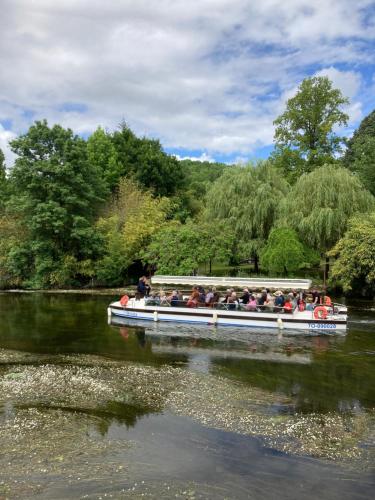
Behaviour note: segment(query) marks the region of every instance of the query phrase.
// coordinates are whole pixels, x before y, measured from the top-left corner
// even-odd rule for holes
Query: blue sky
[[[375,2],[367,0],[287,0],[263,0],[259,2],[248,0],[122,0],[58,0],[1,0],[2,12],[0,20],[0,144],[10,165],[14,158],[7,145],[8,141],[26,130],[35,119],[47,118],[50,124],[59,123],[86,137],[98,126],[113,130],[124,119],[137,134],[159,138],[167,151],[179,156],[231,162],[244,162],[250,159],[266,157],[272,148],[274,119],[283,111],[287,99],[293,95],[304,77],[327,74],[350,100],[347,110],[350,117],[348,128],[340,132],[349,136],[363,117],[375,108]]]

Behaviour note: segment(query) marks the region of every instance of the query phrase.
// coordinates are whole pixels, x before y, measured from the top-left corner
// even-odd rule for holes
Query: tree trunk
[[[211,276],[212,272],[212,259],[209,259],[209,273]]]
[[[259,260],[257,255],[255,253],[254,256],[254,270],[256,274],[259,274]]]
[[[329,257],[326,254],[325,256],[324,272],[323,279],[323,286],[326,287],[327,282],[329,273],[330,263]]]

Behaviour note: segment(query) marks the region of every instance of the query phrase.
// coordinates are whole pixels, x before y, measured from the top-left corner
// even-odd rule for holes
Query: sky
[[[27,130],[34,120],[46,118],[50,124],[58,123],[87,138],[99,125],[112,132],[124,120],[137,135],[159,138],[165,150],[181,158],[189,157],[211,161],[240,162],[266,157],[272,149],[274,129],[273,120],[284,111],[287,99],[293,96],[302,80],[307,76],[326,75],[350,99],[348,127],[340,133],[350,136],[363,117],[375,109],[375,1],[363,0],[105,0],[0,0],[0,148],[5,152],[8,166],[15,160],[7,142]]]

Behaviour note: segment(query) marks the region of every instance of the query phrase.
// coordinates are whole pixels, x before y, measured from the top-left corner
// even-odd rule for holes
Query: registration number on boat
[[[336,325],[332,323],[309,323],[309,328],[312,329],[336,329]]]

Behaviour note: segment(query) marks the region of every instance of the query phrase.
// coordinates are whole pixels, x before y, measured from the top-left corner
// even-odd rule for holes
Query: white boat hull
[[[315,319],[312,311],[296,311],[292,314],[284,313],[275,313],[220,310],[205,308],[194,308],[145,305],[144,300],[139,300],[131,299],[126,307],[121,306],[120,302],[115,302],[109,305],[109,315],[141,320],[158,321],[166,321],[179,323],[212,324],[219,326],[246,327],[261,327],[266,328],[307,330],[311,331],[315,330],[331,332],[338,331],[345,331],[347,327],[347,319],[346,314],[331,316],[326,319]]]

